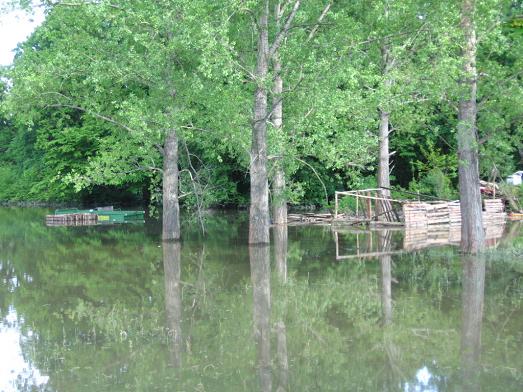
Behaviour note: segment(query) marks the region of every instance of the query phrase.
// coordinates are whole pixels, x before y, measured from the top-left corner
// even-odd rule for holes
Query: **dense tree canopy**
[[[269,2],[268,42],[279,42],[277,56],[269,59],[268,72],[261,80],[255,75],[260,9],[258,2],[233,0],[207,1],[162,0],[154,1],[45,2],[46,20],[19,48],[13,65],[2,70],[0,136],[0,200],[85,201],[105,200],[160,202],[165,136],[176,129],[181,203],[186,206],[245,205],[248,201],[253,95],[259,85],[268,91],[268,174],[270,183],[279,167],[285,174],[285,199],[294,204],[324,204],[334,191],[375,183],[380,159],[378,154],[384,128],[390,141],[391,185],[449,198],[457,196],[457,156],[456,133],[460,87],[461,51],[460,2],[404,0],[346,1]],[[522,2],[505,0],[477,0],[476,7],[480,176],[487,179],[496,171],[502,178],[521,167],[523,145],[523,42],[521,28]],[[274,90],[275,77],[283,80],[281,92]],[[275,120],[273,112],[281,102],[282,116]]]

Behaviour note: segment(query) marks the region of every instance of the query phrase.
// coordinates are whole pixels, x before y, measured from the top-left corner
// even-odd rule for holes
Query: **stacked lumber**
[[[72,226],[97,225],[97,215],[89,213],[74,213],[70,214],[46,215],[46,226]]]
[[[459,201],[455,201],[457,202],[452,202],[448,203],[449,215],[449,223],[452,225],[461,225],[461,210]]]
[[[330,213],[306,213],[302,214],[288,214],[288,224],[292,225],[307,224],[328,224],[332,223],[333,219],[333,215]],[[346,219],[345,214],[338,214],[338,219]]]
[[[435,225],[448,224],[449,222],[449,207],[448,203],[444,202],[445,203],[427,204],[427,224],[431,225]]]
[[[423,227],[427,226],[427,208],[428,204],[419,202],[411,202],[403,204],[403,214],[406,227]]]
[[[504,205],[502,199],[485,199],[484,202],[483,221],[487,222],[491,225],[496,223],[500,223],[505,222],[506,218],[506,214],[504,211]]]

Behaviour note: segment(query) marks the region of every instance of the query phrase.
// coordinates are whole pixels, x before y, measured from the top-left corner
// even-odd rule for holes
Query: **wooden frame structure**
[[[394,208],[394,204],[401,206],[404,201],[382,196],[383,189],[363,189],[365,190],[345,191],[335,191],[335,203],[334,220],[338,220],[340,216],[339,211],[339,205],[340,197],[348,196],[356,199],[356,211],[355,223],[369,223],[374,221],[378,221],[382,223],[391,225],[402,224],[399,212],[400,208]],[[363,216],[360,220],[360,202]]]
[[[362,223],[386,226],[401,225],[407,227],[424,227],[436,225],[461,225],[461,214],[459,201],[452,201],[434,200],[428,201],[414,200],[400,200],[382,196],[382,189],[365,189],[352,191],[335,191],[335,208],[333,222],[342,222],[350,224],[357,224]],[[502,199],[483,199],[483,221],[485,226],[504,223],[507,218],[504,208],[504,203]],[[340,197],[355,197],[355,216],[349,218],[344,214],[340,214],[339,205]],[[360,204],[362,213],[360,215]]]

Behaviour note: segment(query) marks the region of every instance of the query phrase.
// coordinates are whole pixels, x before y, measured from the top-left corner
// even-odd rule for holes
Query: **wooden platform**
[[[98,217],[96,214],[86,213],[72,213],[70,214],[59,214],[47,215],[45,222],[47,226],[85,226],[96,225],[98,222]]]

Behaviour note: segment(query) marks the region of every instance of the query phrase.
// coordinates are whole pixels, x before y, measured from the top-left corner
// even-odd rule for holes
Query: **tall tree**
[[[274,159],[273,169],[272,192],[273,220],[274,224],[279,225],[287,223],[287,209],[285,191],[285,173],[283,165],[283,157],[279,153]],[[282,132],[283,122],[283,83],[281,59],[279,53],[279,49],[275,49],[272,59],[274,78],[272,93],[273,105],[271,117],[272,124],[276,132]],[[280,0],[275,5],[274,17],[278,31],[281,29],[282,9]]]
[[[479,171],[478,142],[476,122],[477,116],[477,81],[478,75],[476,67],[476,56],[477,44],[474,18],[475,10],[475,0],[463,0],[461,6],[461,26],[463,37],[462,49],[463,71],[461,98],[459,103],[457,132],[459,167],[459,190],[462,221],[461,230],[461,250],[468,253],[477,253],[484,247],[484,235],[481,198],[479,187]]]
[[[249,244],[256,244],[269,243],[269,225],[270,221],[269,210],[269,193],[267,169],[267,123],[269,115],[268,108],[268,99],[267,79],[269,72],[269,61],[279,49],[283,40],[287,35],[298,10],[301,4],[301,0],[296,0],[283,26],[277,33],[269,47],[269,1],[265,0],[262,5],[257,25],[258,29],[258,38],[255,76],[256,86],[254,97],[250,172],[251,184],[250,197]]]
[[[267,164],[267,89],[265,85],[269,69],[269,45],[268,36],[269,0],[264,0],[258,23],[258,38],[257,55],[255,76],[257,85],[254,98],[250,172],[250,180],[251,184],[250,193],[249,244],[269,243],[269,212]]]

